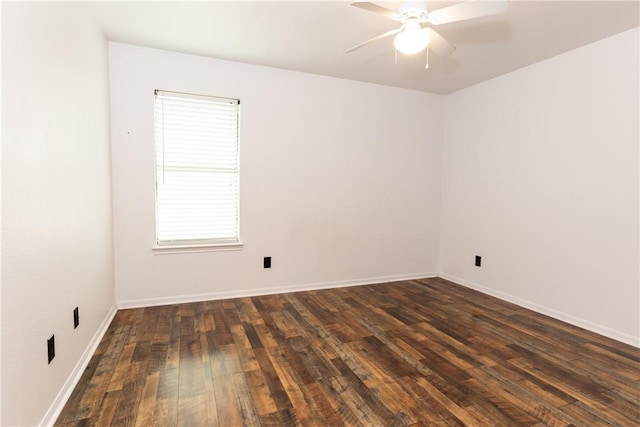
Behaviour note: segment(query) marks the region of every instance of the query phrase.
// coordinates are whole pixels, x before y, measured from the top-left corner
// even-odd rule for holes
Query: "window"
[[[227,244],[239,244],[239,151],[238,146],[239,100],[155,90],[156,203],[156,246],[185,246]]]

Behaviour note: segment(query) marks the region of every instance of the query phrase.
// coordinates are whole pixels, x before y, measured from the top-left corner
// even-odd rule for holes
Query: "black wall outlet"
[[[480,267],[481,267],[481,256],[475,256],[475,266]]]
[[[54,335],[53,335],[47,340],[48,358],[48,363],[49,365],[54,358],[55,356],[55,346]]]
[[[77,306],[73,311],[73,315],[74,329],[76,329],[79,325],[79,309]]]
[[[263,266],[266,270],[267,269],[271,268],[271,257],[264,257],[263,262]]]

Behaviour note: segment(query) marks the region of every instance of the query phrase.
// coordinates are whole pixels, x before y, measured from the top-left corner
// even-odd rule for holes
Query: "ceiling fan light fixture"
[[[421,28],[419,23],[414,21],[408,23],[403,31],[397,34],[394,40],[394,45],[396,49],[402,53],[411,55],[419,52],[425,49],[429,43],[429,35]]]

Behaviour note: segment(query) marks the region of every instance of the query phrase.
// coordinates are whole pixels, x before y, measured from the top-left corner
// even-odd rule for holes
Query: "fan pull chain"
[[[426,62],[425,69],[428,69],[429,67],[429,50],[427,46],[426,53]]]

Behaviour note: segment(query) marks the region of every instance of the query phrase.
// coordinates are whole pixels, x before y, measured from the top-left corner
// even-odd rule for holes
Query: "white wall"
[[[70,391],[72,377],[85,367],[77,366],[114,305],[110,175],[107,44],[102,35],[84,13],[82,4],[2,3],[2,9],[2,332],[2,426],[30,426],[55,419],[56,404],[64,403],[63,394]],[[48,366],[46,339],[55,333],[56,357]],[[80,326],[74,331],[72,311],[78,305],[80,310]]]
[[[436,95],[126,45],[110,42],[110,57],[116,297],[119,306],[149,304],[178,300],[274,291],[282,288],[369,282],[435,274],[437,265],[441,150],[443,123],[443,98]],[[160,89],[237,98],[241,99],[241,237],[245,245],[241,251],[156,255],[151,250],[155,240],[154,198],[153,89]],[[272,270],[262,269],[262,257],[272,256]]]
[[[440,270],[444,276],[630,343],[640,345],[639,235],[639,32],[637,28],[456,93],[447,97],[443,173],[443,189]],[[474,267],[474,255],[482,255],[482,268]]]

